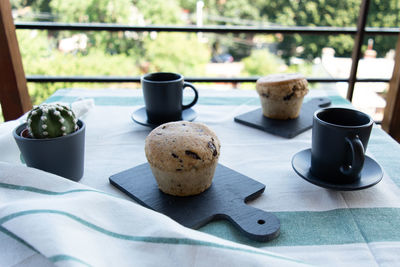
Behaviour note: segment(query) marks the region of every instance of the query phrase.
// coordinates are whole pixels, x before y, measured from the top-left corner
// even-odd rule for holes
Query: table
[[[278,238],[269,242],[257,242],[244,237],[228,223],[223,221],[211,222],[199,231],[231,241],[296,259],[305,263],[324,266],[385,266],[394,265],[400,261],[400,146],[383,131],[378,126],[374,126],[368,147],[367,154],[376,160],[384,169],[384,178],[379,184],[364,190],[347,192],[328,190],[309,183],[298,176],[291,167],[291,158],[296,152],[311,147],[311,129],[291,139],[283,138],[234,122],[235,116],[259,107],[259,101],[256,92],[251,90],[214,90],[200,89],[200,100],[194,108],[198,114],[196,121],[205,123],[217,133],[222,145],[219,162],[266,185],[266,191],[259,197],[248,204],[275,214],[281,220],[281,232]],[[145,162],[144,140],[151,129],[135,123],[131,120],[131,113],[143,105],[141,90],[119,89],[89,90],[81,89],[63,89],[56,92],[45,102],[54,102],[58,101],[70,103],[82,98],[94,99],[95,105],[83,118],[87,125],[86,140],[85,173],[80,183],[100,191],[132,201],[131,199],[109,184],[109,176]],[[12,139],[10,132],[20,122],[14,121],[0,125],[0,161],[21,165],[18,149]],[[350,104],[333,90],[311,90],[304,101],[314,97],[330,97],[334,106],[349,106]],[[36,260],[46,262],[40,254],[32,252],[32,254],[13,256],[30,264]],[[8,247],[1,242],[16,243],[5,232],[4,228],[0,228],[0,247]],[[13,252],[7,250],[5,256],[10,258]],[[26,260],[34,255],[34,260]],[[58,264],[63,261],[51,261]],[[200,266],[199,261],[193,261]]]

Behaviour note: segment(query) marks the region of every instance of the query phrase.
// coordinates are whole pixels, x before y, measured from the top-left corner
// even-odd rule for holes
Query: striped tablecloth
[[[291,167],[291,158],[296,152],[311,147],[311,129],[292,139],[281,138],[234,122],[235,116],[260,107],[256,91],[242,91],[236,90],[222,91],[200,90],[200,100],[194,108],[198,114],[196,121],[205,123],[216,132],[222,144],[220,163],[267,185],[265,192],[248,205],[276,214],[282,224],[279,238],[269,242],[256,242],[245,237],[225,221],[212,222],[196,231],[185,228],[166,217],[137,205],[128,197],[109,184],[108,178],[112,175],[145,162],[144,141],[150,129],[135,123],[131,120],[132,111],[143,106],[141,90],[100,90],[67,89],[58,91],[46,101],[71,103],[79,99],[93,99],[96,106],[82,118],[87,124],[86,138],[85,173],[80,183],[74,183],[47,173],[24,167],[20,160],[19,153],[11,134],[12,129],[18,125],[18,120],[0,124],[0,266],[42,266],[54,264],[65,266],[264,266],[307,264],[325,266],[393,266],[400,262],[400,145],[375,125],[366,153],[381,165],[384,171],[384,179],[375,186],[364,190],[348,192],[327,190],[309,183],[298,176]],[[313,97],[327,96],[335,106],[349,106],[348,102],[331,90],[311,90],[305,101]]]

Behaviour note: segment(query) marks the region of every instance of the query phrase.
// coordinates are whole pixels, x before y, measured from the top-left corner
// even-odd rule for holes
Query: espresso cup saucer
[[[341,191],[349,191],[360,190],[365,189],[374,185],[380,182],[383,177],[383,173],[382,169],[378,163],[374,160],[368,156],[365,156],[364,166],[361,172],[361,178],[354,182],[346,184],[338,184],[327,181],[322,180],[310,173],[311,161],[311,149],[307,149],[299,152],[294,155],[292,159],[292,166],[296,173],[301,177],[307,181],[315,185],[325,188]]]
[[[162,123],[158,124],[152,123],[148,121],[147,115],[145,107],[141,107],[133,112],[131,115],[131,119],[135,122],[141,125],[146,126],[153,128],[155,128],[161,124]],[[185,121],[193,121],[197,116],[197,115],[196,111],[191,108],[182,111],[182,120]]]

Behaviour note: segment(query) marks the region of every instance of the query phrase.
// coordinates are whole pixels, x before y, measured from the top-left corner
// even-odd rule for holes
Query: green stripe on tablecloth
[[[0,225],[19,217],[32,215],[39,214],[55,214],[66,217],[75,221],[93,230],[106,235],[114,238],[128,241],[141,242],[161,244],[178,245],[186,245],[201,246],[212,247],[222,249],[226,249],[234,251],[238,251],[247,253],[260,255],[274,258],[286,260],[294,262],[298,262],[298,261],[288,258],[270,253],[266,251],[248,249],[226,245],[224,245],[212,242],[187,238],[160,237],[148,236],[135,236],[122,234],[114,232],[108,230],[83,219],[77,216],[64,211],[57,210],[43,209],[36,210],[27,210],[14,213],[8,215],[0,218]]]
[[[80,263],[83,265],[88,266],[93,266],[75,257],[69,256],[70,255],[66,255],[62,254],[64,255],[55,255],[51,257],[48,258],[50,261],[56,263],[54,262],[65,261],[72,261]]]
[[[202,105],[218,105],[222,106],[227,105],[249,105],[260,106],[260,102],[258,97],[211,97],[206,96],[200,97],[197,104]],[[138,96],[132,97],[124,96],[126,97],[118,96],[102,96],[98,97],[92,97],[96,105],[101,106],[140,106],[144,105],[143,97]],[[69,96],[55,95],[47,99],[45,103],[60,102],[71,103],[80,99],[82,99],[78,96]],[[329,97],[334,105],[342,105],[349,104],[349,102],[343,98],[339,96],[329,96]],[[189,103],[191,100],[190,96],[184,99],[184,103]],[[309,101],[309,98],[306,98],[305,101]]]
[[[232,226],[222,221],[212,222],[200,229],[202,231],[228,240],[257,247],[272,246],[290,246],[313,245],[336,245],[356,243],[375,242],[400,242],[400,235],[397,222],[400,221],[400,208],[364,208],[362,209],[341,209],[319,212],[297,211],[299,212],[273,212],[281,220],[281,233],[278,238],[267,243],[256,242],[245,237]]]
[[[90,189],[78,189],[60,192],[51,191],[37,188],[28,186],[17,185],[5,183],[0,183],[0,187],[8,189],[18,190],[34,192],[35,193],[50,195],[61,195],[73,193],[84,192],[94,192],[108,195],[110,195],[101,191]]]
[[[362,209],[342,209],[320,212],[278,212],[274,213],[281,221],[281,235],[276,239],[267,243],[252,241],[245,237],[231,226],[220,221],[211,223],[202,228],[201,231],[232,241],[256,247],[275,246],[331,245],[337,245],[357,243],[384,242],[400,242],[400,234],[397,228],[397,223],[400,219],[400,209],[394,208],[366,208]],[[15,218],[35,214],[55,214],[67,217],[92,229],[108,236],[123,240],[141,242],[177,245],[190,245],[205,246],[233,250],[270,256],[270,254],[257,251],[250,250],[199,240],[184,238],[171,238],[147,236],[134,236],[121,234],[107,230],[74,215],[63,211],[55,210],[27,210],[8,215],[0,219],[0,225]]]
[[[249,105],[260,105],[258,98],[252,97],[231,97],[233,98],[225,97],[201,97],[197,103],[201,105],[240,105],[244,104]],[[123,97],[105,96],[100,97],[93,97],[95,105],[102,106],[143,106],[144,102],[142,97]],[[80,97],[76,96],[63,96],[57,95],[49,98],[46,103],[58,102],[62,102],[71,103],[80,99]],[[184,103],[189,103],[192,99],[188,97],[189,98],[184,98]]]
[[[383,169],[396,184],[396,185],[400,187],[400,148],[399,144],[386,133],[382,130],[374,127],[371,135],[369,143],[367,148],[367,152],[370,152],[376,161],[381,165]],[[388,151],[390,151],[390,154],[396,156],[388,156]]]
[[[93,99],[95,103],[95,105],[102,106],[108,106],[112,105],[117,106],[129,106],[144,105],[143,99],[139,97],[118,97],[108,96],[105,96],[101,97],[87,97],[87,99]],[[78,96],[71,96],[53,95],[44,102],[49,103],[58,102],[73,103],[74,101],[81,100],[82,98]]]
[[[254,246],[287,246],[310,245],[326,245],[345,244],[365,242],[376,242],[391,241],[400,242],[400,233],[394,223],[400,221],[400,208],[368,208],[358,209],[352,208],[350,209],[338,209],[327,211],[306,211],[284,212],[273,212],[281,220],[281,233],[278,238],[268,243],[262,243],[250,240],[244,236],[228,223],[220,221],[210,223],[199,230],[217,236],[237,242]],[[48,195],[61,195],[73,193],[78,193],[73,190],[62,192],[56,192],[28,187],[0,183],[0,187],[15,190],[28,191]],[[99,191],[92,191],[96,193],[102,193]],[[382,229],[380,232],[376,229]],[[299,231],[301,228],[303,232]]]
[[[31,245],[27,243],[22,239],[17,236],[13,233],[1,226],[0,227],[0,232],[1,232],[14,239],[15,240],[16,240],[23,244],[27,247],[38,253],[41,253],[38,251],[33,247]]]

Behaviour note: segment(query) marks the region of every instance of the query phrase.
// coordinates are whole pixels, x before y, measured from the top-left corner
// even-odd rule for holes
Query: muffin
[[[145,142],[145,153],[153,174],[157,182],[159,189],[165,193],[176,196],[188,196],[200,194],[211,186],[212,181],[220,153],[220,143],[215,133],[204,124],[184,121],[166,123],[159,126],[149,133]]]
[[[273,119],[279,119],[284,120],[298,118],[304,97],[308,92],[308,83],[304,76],[297,74],[273,74],[258,79],[256,83],[256,88],[261,100],[262,110],[264,116]]]

